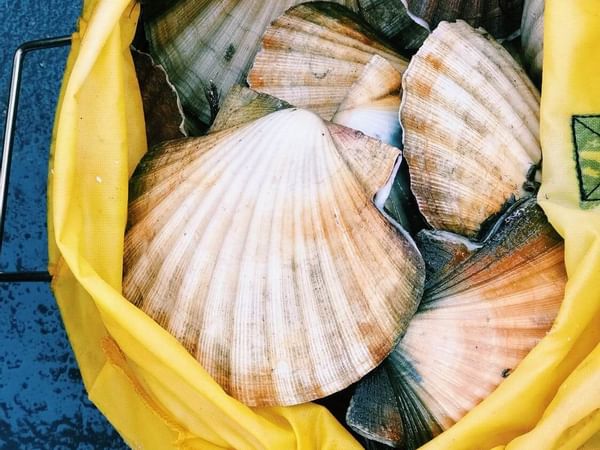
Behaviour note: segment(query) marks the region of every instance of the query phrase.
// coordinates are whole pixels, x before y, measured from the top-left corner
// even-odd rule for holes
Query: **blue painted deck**
[[[118,449],[127,448],[112,427],[88,400],[53,297],[46,283],[26,283],[16,284],[0,283],[0,449]],[[5,236],[0,261],[0,270],[45,270],[47,262],[46,209],[46,185],[48,153],[55,108],[68,48],[35,52],[26,56],[12,165]],[[4,133],[4,123],[13,52],[20,43],[35,39],[70,34],[74,29],[81,5],[80,0],[0,0],[0,131]]]

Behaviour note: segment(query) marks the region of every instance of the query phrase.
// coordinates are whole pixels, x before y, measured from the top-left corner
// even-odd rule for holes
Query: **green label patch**
[[[572,127],[575,149],[575,153],[580,191],[580,197],[582,202],[600,201],[600,115],[572,116]]]

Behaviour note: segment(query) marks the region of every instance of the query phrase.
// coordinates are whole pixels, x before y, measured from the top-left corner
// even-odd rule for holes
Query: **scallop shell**
[[[429,29],[419,24],[410,17],[404,4],[399,0],[358,0],[361,14],[372,27],[377,30],[399,49],[411,51],[416,51],[422,44],[429,33]]]
[[[177,94],[169,82],[166,74],[161,66],[155,64],[150,55],[133,49],[132,55],[142,97],[147,143],[149,147],[153,146],[163,141],[180,138],[187,135],[186,125]]]
[[[235,0],[211,1],[181,0],[164,7],[165,2],[148,2],[149,14],[145,15],[145,28],[152,54],[165,68],[181,97],[184,108],[206,125],[210,124],[217,112],[221,97],[225,96],[232,86],[243,81],[259,48],[260,39],[265,29],[271,21],[291,6],[299,4],[300,0],[280,0],[273,2],[254,0],[239,1]],[[356,10],[356,0],[335,0]]]
[[[272,95],[298,107],[306,108],[330,120],[373,56],[378,55],[384,58],[401,74],[407,66],[407,61],[385,42],[358,16],[347,9],[332,3],[318,2],[303,4],[290,9],[271,24],[263,36],[262,48],[257,55],[248,77],[248,83],[252,89]]]
[[[521,26],[521,42],[523,50],[523,56],[527,70],[536,82],[541,82],[543,56],[543,39],[544,17],[544,0],[525,0],[524,8]]]
[[[529,179],[541,157],[539,138],[539,93],[523,71],[503,48],[482,31],[473,29],[463,21],[451,24],[444,22],[430,35],[413,59],[403,78],[403,97],[400,112],[400,119],[403,130],[404,152],[411,174],[411,186],[423,215],[434,228],[450,231],[473,238],[479,235],[483,223],[492,216],[499,213],[507,202],[529,195]]]
[[[124,294],[178,339],[229,394],[251,406],[300,404],[339,391],[364,376],[388,355],[407,326],[421,298],[424,275],[423,262],[411,238],[388,222],[372,202],[379,188],[387,183],[400,155],[398,150],[353,130],[324,121],[311,112],[286,108],[251,122],[198,138],[175,141],[155,149],[142,162],[132,180],[128,230],[125,241]]]
[[[427,280],[423,300],[406,333],[392,353],[368,381],[359,383],[347,414],[348,422],[357,431],[381,442],[415,448],[452,425],[486,397],[508,376],[551,327],[562,301],[566,279],[563,243],[533,199],[519,203],[507,212],[483,247],[458,263],[453,257]],[[393,407],[399,411],[399,416],[392,412]]]
[[[407,8],[408,12],[414,19],[427,25],[432,29],[436,28],[442,21],[454,21],[458,19],[462,19],[474,27],[482,27],[496,38],[507,38],[519,31],[523,7],[523,0],[399,0],[387,0],[395,4],[401,1]]]

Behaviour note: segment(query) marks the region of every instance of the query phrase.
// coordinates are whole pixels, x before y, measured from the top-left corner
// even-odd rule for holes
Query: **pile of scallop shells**
[[[143,97],[150,149],[132,176],[124,262],[123,294],[178,339],[227,392],[249,406],[293,405],[322,398],[349,388],[345,423],[362,438],[395,447],[414,449],[448,428],[491,393],[550,329],[561,303],[566,280],[562,242],[535,201],[542,167],[539,137],[539,91],[521,66],[525,66],[536,83],[541,79],[543,0],[340,0],[335,2],[148,0],[142,5],[143,29],[136,41],[135,61]]]

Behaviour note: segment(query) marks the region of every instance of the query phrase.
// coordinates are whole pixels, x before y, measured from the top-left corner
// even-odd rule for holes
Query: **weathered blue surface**
[[[101,449],[126,448],[116,432],[88,400],[53,297],[47,284],[14,284],[0,283],[0,449]],[[68,48],[33,53],[26,56],[13,158],[5,238],[0,259],[0,270],[45,270],[47,262],[46,238],[46,184],[48,151],[57,97]],[[82,4],[78,0],[0,0],[0,130],[3,134],[7,97],[13,52],[20,43],[30,40],[68,34],[73,31]]]

